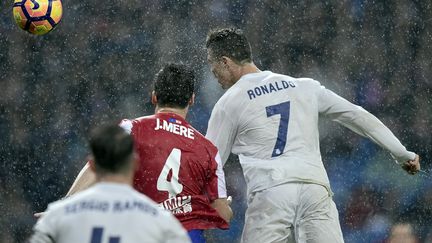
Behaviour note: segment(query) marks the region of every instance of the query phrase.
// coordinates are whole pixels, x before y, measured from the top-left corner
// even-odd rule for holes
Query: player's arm
[[[96,177],[94,172],[90,168],[90,162],[87,162],[78,175],[73,183],[66,196],[67,197],[80,191],[82,191],[88,188],[93,185],[96,181]],[[132,121],[128,120],[129,119],[125,119],[120,122],[119,126],[123,128],[124,130],[130,134],[133,126]]]
[[[76,193],[84,190],[95,184],[96,180],[96,178],[95,174],[90,168],[89,162],[86,163],[86,164],[79,173],[68,192],[67,191],[66,197],[67,197]]]
[[[76,178],[72,185],[67,193],[64,198],[68,197],[80,191],[82,191],[88,188],[93,185],[96,181],[96,177],[94,172],[90,169],[89,162],[86,163],[86,164],[79,173]],[[45,213],[46,212],[38,212],[34,214],[34,217],[38,218],[42,217]]]
[[[206,135],[206,138],[210,140],[218,149],[221,156],[222,165],[224,165],[230,155],[236,133],[236,127],[232,121],[232,117],[228,116],[225,110],[222,106],[217,104],[213,109],[211,116],[209,120],[208,127]]]
[[[211,173],[209,177],[209,182],[208,180],[206,191],[211,201],[211,205],[228,224],[233,216],[232,208],[231,210],[230,203],[231,203],[227,198],[227,192],[226,188],[225,175],[223,169],[222,162],[219,154],[216,149],[213,150],[217,152],[210,152],[212,160],[211,163]]]
[[[383,148],[389,151],[396,161],[401,164],[403,169],[405,169],[408,173],[413,174],[420,170],[420,165],[418,156],[414,153],[407,150],[390,130],[376,117],[361,107],[353,104],[331,91],[322,87],[321,87],[318,98],[319,112],[350,129],[358,134],[368,138]]]
[[[31,237],[30,238],[28,242],[31,243],[55,243],[53,239],[48,235],[44,233],[39,231],[35,231]]]
[[[219,214],[227,223],[229,223],[233,216],[233,212],[230,206],[230,204],[231,202],[225,198],[218,198],[211,203],[211,205]]]
[[[29,243],[55,243],[54,235],[55,235],[56,228],[58,225],[58,217],[54,217],[55,213],[53,213],[53,204],[50,204],[44,214],[44,217],[39,218],[39,219],[33,228],[33,233],[28,240]]]

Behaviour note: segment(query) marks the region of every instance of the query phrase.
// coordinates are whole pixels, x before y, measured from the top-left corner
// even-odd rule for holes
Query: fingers
[[[34,216],[35,218],[39,218],[43,216],[44,214],[44,212],[38,212],[40,213],[35,213]]]
[[[409,174],[413,175],[420,171],[420,163],[419,161],[420,159],[418,155],[416,155],[414,159],[415,160],[410,160],[406,162],[402,165],[402,168],[408,172]]]

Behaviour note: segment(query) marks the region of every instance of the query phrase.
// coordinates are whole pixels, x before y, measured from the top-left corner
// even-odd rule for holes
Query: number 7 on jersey
[[[276,157],[281,155],[285,149],[287,136],[288,132],[289,117],[290,113],[290,101],[288,101],[276,105],[268,106],[266,108],[267,117],[270,117],[277,114],[280,114],[280,120],[277,139],[276,138],[276,143],[272,153],[272,157]]]

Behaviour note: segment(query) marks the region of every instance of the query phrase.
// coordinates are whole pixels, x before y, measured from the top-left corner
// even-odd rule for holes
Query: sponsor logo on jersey
[[[179,121],[173,118],[168,119],[168,121],[166,120],[162,120],[158,118],[156,118],[156,125],[154,129],[157,130],[163,130],[179,135],[183,136],[190,139],[194,139],[194,130],[188,127],[181,125],[181,121]]]
[[[290,81],[280,80],[282,81],[277,81],[258,86],[251,89],[247,90],[247,94],[248,94],[250,100],[254,99],[262,95],[269,94],[273,92],[278,92],[278,91],[290,88],[295,88],[296,86],[294,82]]]
[[[173,197],[169,198],[158,205],[170,211],[174,214],[192,212],[191,197],[192,196],[183,196],[179,197]]]

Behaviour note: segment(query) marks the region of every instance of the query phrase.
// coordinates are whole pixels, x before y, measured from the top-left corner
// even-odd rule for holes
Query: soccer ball
[[[19,27],[33,34],[40,35],[46,34],[50,31],[60,22],[62,15],[62,5],[61,0],[14,0],[13,11],[13,15],[15,20]]]

